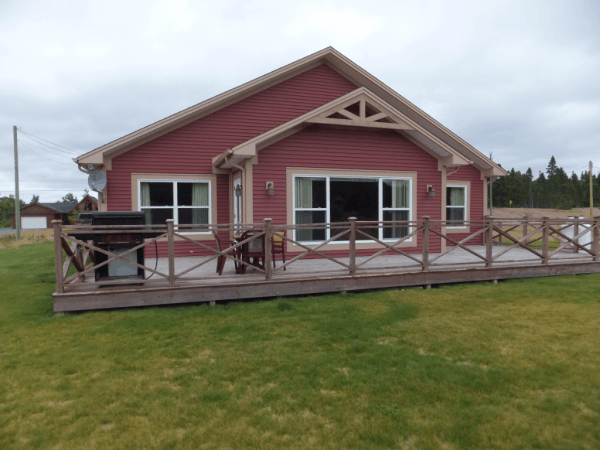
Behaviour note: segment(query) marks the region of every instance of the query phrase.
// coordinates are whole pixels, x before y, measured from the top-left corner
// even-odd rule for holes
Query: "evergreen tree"
[[[556,161],[554,156],[552,156],[550,160],[549,164],[546,170],[546,171],[549,179],[551,177],[556,173],[557,167]]]
[[[571,209],[575,207],[587,207],[589,203],[589,172],[582,172],[579,178],[575,172],[569,177],[562,167],[558,166],[556,159],[552,155],[545,172],[540,171],[536,180],[530,167],[524,174],[512,168],[507,176],[503,177],[494,184],[492,203],[495,207],[508,207],[512,200],[512,206],[521,207],[551,208],[562,209]],[[600,173],[592,176],[595,203],[600,203]]]
[[[528,207],[533,208],[533,189],[532,191],[533,174],[531,168],[528,168],[526,172],[527,181],[528,185],[528,201],[527,203]]]

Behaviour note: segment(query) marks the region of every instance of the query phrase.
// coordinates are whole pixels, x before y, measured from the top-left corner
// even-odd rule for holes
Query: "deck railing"
[[[145,284],[149,279],[88,282],[85,277],[100,267],[117,260],[163,278],[163,283],[171,288],[191,281],[208,280],[208,276],[194,277],[189,273],[219,258],[224,258],[262,273],[266,280],[294,275],[283,271],[304,258],[315,257],[327,260],[352,277],[371,270],[430,271],[451,267],[469,266],[491,268],[504,264],[524,262],[523,257],[508,260],[505,255],[518,248],[526,250],[531,257],[527,263],[550,264],[563,251],[579,253],[569,256],[569,260],[600,262],[600,217],[587,220],[579,219],[507,219],[486,217],[482,220],[464,221],[458,229],[455,222],[432,220],[426,215],[421,220],[366,222],[350,218],[348,222],[315,224],[273,225],[270,218],[261,223],[247,224],[175,225],[171,219],[165,225],[111,226],[64,225],[59,221],[53,221],[56,268],[57,293],[65,292],[65,287],[108,285]],[[77,239],[74,235],[87,233],[98,235],[150,235],[135,247],[118,254],[97,246],[90,240]],[[128,254],[158,241],[166,241],[168,249],[167,274],[145,265],[143,261],[134,262],[127,258]],[[176,273],[175,256],[175,239],[197,245],[210,254],[200,262]],[[241,241],[231,244],[225,248],[210,245],[205,241],[191,239],[186,232],[208,232],[221,236],[231,236],[246,230],[254,230],[254,234]],[[297,248],[288,261],[274,268],[271,239],[276,236]],[[259,239],[264,243],[264,269],[255,266],[247,259],[241,258],[239,249]],[[329,230],[330,238],[319,242],[308,242],[295,240],[298,230]],[[403,257],[401,266],[397,260],[392,261],[393,266],[373,266],[373,261],[389,253]],[[462,262],[448,261],[447,255],[461,248],[471,260]],[[341,239],[347,246],[335,256],[323,252],[334,249]],[[365,243],[374,244],[369,255],[357,254],[357,246],[363,247]],[[107,260],[96,263],[95,252],[106,254]],[[380,239],[390,228],[397,237]],[[437,237],[447,245],[444,250],[433,240]],[[70,265],[75,267],[76,272],[68,277]],[[587,234],[589,243],[580,243]]]

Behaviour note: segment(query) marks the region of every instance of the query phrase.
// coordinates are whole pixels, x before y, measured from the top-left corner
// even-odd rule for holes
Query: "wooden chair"
[[[276,261],[275,254],[282,254],[282,262],[284,265],[286,261],[285,252],[285,243],[283,237],[277,234],[273,234],[271,239],[272,243],[272,253],[273,267],[276,268]],[[286,267],[284,267],[283,270],[286,271]]]
[[[242,248],[242,257],[245,262],[263,270],[265,270],[264,265],[260,261],[264,261],[265,256],[264,245],[264,234],[258,238],[243,245]],[[248,230],[241,235],[241,240],[245,240],[260,232],[257,230]],[[246,273],[247,267],[246,265],[241,265],[239,273]]]
[[[223,255],[220,255],[217,259],[217,266],[216,271],[221,277],[227,257],[228,254],[236,255],[238,253],[235,249],[230,251]],[[230,242],[226,242],[220,239],[217,233],[214,230],[213,233],[217,247],[217,249],[220,253],[224,249],[232,246],[236,244]],[[237,270],[237,264],[236,266],[236,272]]]

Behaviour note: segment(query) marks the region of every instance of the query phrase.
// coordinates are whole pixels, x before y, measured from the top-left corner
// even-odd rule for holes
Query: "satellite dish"
[[[88,184],[90,188],[94,191],[98,192],[102,192],[106,187],[107,183],[107,179],[105,174],[99,170],[95,170],[89,174],[88,180]]]

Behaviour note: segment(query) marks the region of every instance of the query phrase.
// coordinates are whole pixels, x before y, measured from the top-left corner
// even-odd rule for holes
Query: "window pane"
[[[179,208],[178,210],[179,224],[209,224],[208,220],[209,212],[208,208]]]
[[[309,178],[297,177],[295,183],[295,208],[326,208],[326,180],[318,178]]]
[[[409,226],[399,226],[401,227],[387,228],[383,228],[383,235],[385,239],[394,238],[401,238],[409,234]],[[383,221],[409,221],[409,211],[383,211]]]
[[[141,194],[142,198],[142,206],[173,206],[173,183],[169,182],[152,182],[150,183],[142,183],[142,190]],[[147,188],[143,186],[147,184]]]
[[[326,213],[325,211],[296,211],[296,224],[304,224],[325,223]],[[301,241],[325,241],[326,229],[310,230],[306,230],[300,229],[296,231],[296,240]]]
[[[326,195],[326,179],[313,179],[313,195],[312,208],[327,208]]]
[[[410,182],[407,180],[383,180],[383,208],[410,208]]]
[[[358,221],[377,221],[379,218],[379,189],[377,180],[353,179],[348,179],[332,178],[330,182],[330,216],[331,222],[347,222],[349,217],[356,217]]]
[[[447,187],[447,206],[465,206],[465,188],[461,187]]]
[[[447,221],[451,221],[453,223],[449,223],[450,226],[463,225],[463,221],[465,218],[465,208],[457,208],[447,207],[447,212],[446,217]]]
[[[142,211],[144,211],[145,215],[146,224],[160,225],[164,225],[167,219],[173,219],[173,209],[159,209],[143,208]]]
[[[179,182],[177,188],[178,206],[209,206],[209,187],[208,183],[183,183]]]

